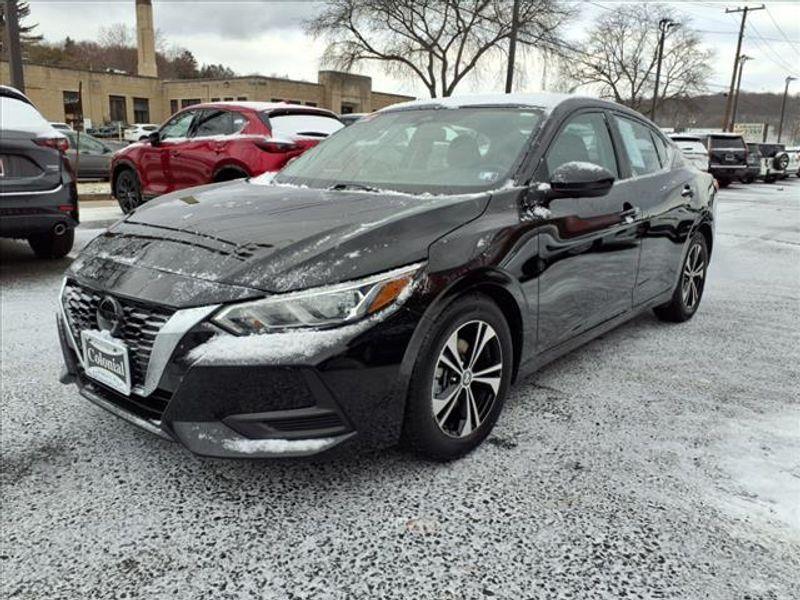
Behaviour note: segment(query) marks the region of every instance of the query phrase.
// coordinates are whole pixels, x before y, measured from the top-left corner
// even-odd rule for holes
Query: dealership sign
[[[733,127],[733,132],[736,133],[741,134],[747,142],[758,143],[765,141],[766,139],[768,124],[764,123],[736,123]]]

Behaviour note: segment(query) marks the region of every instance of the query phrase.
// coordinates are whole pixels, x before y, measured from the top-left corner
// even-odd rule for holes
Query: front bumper
[[[365,444],[374,447],[393,445],[398,440],[403,418],[407,378],[403,365],[407,348],[420,320],[413,312],[399,309],[378,323],[354,328],[332,344],[318,348],[308,356],[264,359],[239,355],[234,360],[218,356],[199,357],[198,351],[218,332],[197,313],[180,328],[172,327],[170,343],[161,344],[160,358],[151,354],[146,380],[153,385],[137,387],[127,397],[88,378],[83,371],[79,348],[62,307],[58,315],[58,330],[66,367],[62,382],[76,382],[82,395],[97,405],[147,431],[182,444],[195,454],[212,457],[239,458],[306,456],[327,451],[346,442]],[[173,317],[157,336],[154,349],[172,322]]]

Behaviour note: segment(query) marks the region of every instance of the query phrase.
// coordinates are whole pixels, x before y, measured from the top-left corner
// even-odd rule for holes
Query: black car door
[[[608,194],[601,197],[560,198],[549,200],[547,222],[539,235],[540,273],[538,279],[538,352],[547,351],[592,328],[631,309],[632,295],[638,258],[637,209],[634,197],[624,182],[615,182]],[[555,169],[565,163],[575,161],[600,165],[619,178],[620,171],[606,115],[601,109],[580,111],[567,118],[550,144],[537,170],[536,180],[547,182]]]
[[[640,234],[642,238],[639,265],[633,296],[634,305],[642,304],[674,288],[681,262],[683,246],[694,219],[691,209],[692,197],[700,192],[696,188],[696,171],[675,154],[676,148],[664,139],[662,135],[648,124],[627,114],[612,113],[611,119],[612,129],[617,141],[623,168],[629,175],[624,184],[628,194],[633,197],[640,211]]]

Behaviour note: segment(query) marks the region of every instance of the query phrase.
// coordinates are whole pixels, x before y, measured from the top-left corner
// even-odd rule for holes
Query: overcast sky
[[[307,37],[303,30],[303,21],[320,9],[317,2],[248,0],[153,0],[155,25],[169,43],[189,48],[200,63],[223,63],[241,74],[261,73],[315,81],[324,42]],[[742,86],[745,90],[783,92],[784,78],[790,74],[800,77],[800,1],[766,1],[767,10],[750,13],[742,51],[756,59],[746,64]],[[135,0],[30,0],[32,21],[39,22],[39,32],[52,41],[61,40],[68,35],[76,39],[95,39],[101,26],[121,22],[135,24]],[[703,32],[707,46],[716,52],[710,91],[726,90],[730,80],[740,15],[725,14],[725,7],[736,7],[735,3],[709,1],[701,2],[667,2],[690,18],[693,27]],[[570,40],[579,39],[599,14],[612,9],[622,3],[601,1],[580,3],[580,18],[570,25],[566,33]],[[361,69],[363,73],[374,77],[373,90],[423,95],[425,90],[412,80],[400,80],[387,77],[377,67]],[[456,93],[501,90],[505,81],[501,64],[484,70],[482,77],[464,81]],[[541,89],[541,63],[533,56],[527,61],[521,91],[537,91]],[[799,80],[795,90],[800,90]]]

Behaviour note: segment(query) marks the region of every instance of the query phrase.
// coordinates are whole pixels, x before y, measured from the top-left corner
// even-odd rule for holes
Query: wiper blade
[[[327,137],[328,135],[327,133],[314,131],[299,131],[301,132],[297,132],[297,135],[305,136],[320,137]]]
[[[381,190],[377,188],[366,185],[353,183],[336,183],[327,189],[334,191],[351,190],[357,190],[371,192],[380,192]]]

